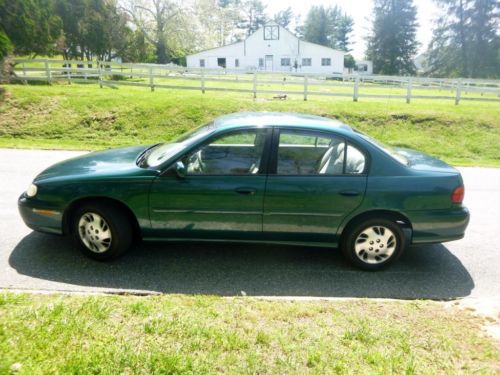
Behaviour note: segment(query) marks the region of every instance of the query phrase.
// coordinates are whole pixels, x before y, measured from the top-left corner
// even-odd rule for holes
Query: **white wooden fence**
[[[459,79],[445,79],[418,77],[384,76],[377,75],[307,74],[291,71],[286,73],[280,72],[248,71],[221,69],[189,69],[176,66],[153,64],[137,64],[91,61],[35,59],[16,59],[13,79],[27,83],[31,81],[45,81],[50,84],[56,81],[98,83],[101,87],[119,85],[149,87],[152,92],[157,88],[208,91],[222,91],[252,93],[254,98],[259,94],[271,94],[280,98],[286,95],[301,95],[305,101],[312,95],[350,97],[355,101],[364,98],[404,99],[408,103],[415,99],[439,99],[452,100],[457,104],[464,100],[500,102],[500,80]]]

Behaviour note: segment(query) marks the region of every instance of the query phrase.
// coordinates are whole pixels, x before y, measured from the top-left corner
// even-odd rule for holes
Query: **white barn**
[[[313,43],[301,40],[288,30],[274,23],[269,23],[259,29],[242,41],[228,45],[203,51],[187,56],[187,68],[219,68],[250,70],[290,72],[317,73],[342,73],[344,69],[344,52]]]

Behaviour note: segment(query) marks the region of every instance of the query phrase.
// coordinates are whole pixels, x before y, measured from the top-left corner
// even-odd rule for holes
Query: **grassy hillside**
[[[328,301],[266,301],[250,298],[226,298],[206,296],[181,296],[133,297],[8,294],[0,292],[0,373],[38,373],[163,374],[186,373],[190,374],[239,373],[267,374],[346,373],[380,374],[459,373],[494,373],[498,370],[499,352],[494,341],[481,332],[482,320],[454,307],[446,308],[434,302]]]
[[[355,103],[349,99],[313,97],[305,103],[300,96],[292,97],[285,101],[273,100],[271,94],[255,100],[248,94],[208,92],[204,95],[199,92],[176,90],[158,90],[153,93],[143,88],[125,87],[100,89],[96,84],[50,85],[8,85],[0,96],[0,147],[66,148],[71,149],[95,149],[134,144],[144,144],[164,141],[223,114],[246,110],[294,111],[315,114],[339,119],[391,145],[415,148],[439,157],[448,162],[459,165],[500,166],[500,107],[499,103],[463,102],[457,107],[452,101],[430,101],[416,100],[409,105],[396,100],[368,99]]]

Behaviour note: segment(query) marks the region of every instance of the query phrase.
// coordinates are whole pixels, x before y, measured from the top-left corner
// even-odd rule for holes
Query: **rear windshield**
[[[400,163],[407,166],[409,165],[409,161],[406,157],[399,153],[396,149],[370,137],[367,135],[356,130],[356,134],[357,132],[361,137],[377,147],[384,152]]]

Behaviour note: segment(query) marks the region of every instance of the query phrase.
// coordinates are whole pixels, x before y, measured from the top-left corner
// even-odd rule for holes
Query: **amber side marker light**
[[[38,209],[34,208],[32,211],[35,213],[48,216],[55,216],[59,215],[59,212],[57,211],[45,209]]]
[[[465,190],[463,185],[458,187],[453,191],[453,192],[451,196],[452,203],[459,204],[463,202]]]

